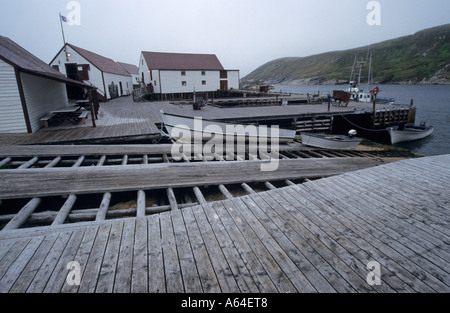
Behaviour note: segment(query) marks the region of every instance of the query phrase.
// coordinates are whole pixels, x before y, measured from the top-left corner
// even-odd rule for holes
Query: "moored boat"
[[[296,134],[296,130],[278,129],[278,132],[270,127],[265,127],[250,125],[237,125],[204,119],[178,115],[161,111],[163,122],[170,137],[175,140],[180,141],[187,140],[191,142],[198,141],[208,141],[221,136],[224,140],[229,137],[234,138],[238,142],[241,140],[248,141],[253,140],[257,142],[270,142],[277,140],[281,143],[293,142]],[[185,136],[188,132],[191,136]]]
[[[394,144],[402,142],[411,141],[422,139],[427,137],[431,135],[434,130],[434,126],[426,126],[426,123],[422,122],[419,126],[413,124],[409,124],[390,127],[386,129],[390,135],[391,143]]]
[[[301,136],[303,145],[321,148],[330,149],[343,150],[348,149],[352,149],[358,146],[361,141],[361,139],[354,138],[353,136],[338,135],[326,134],[306,133],[302,133]],[[355,132],[350,131],[349,134],[354,134]]]

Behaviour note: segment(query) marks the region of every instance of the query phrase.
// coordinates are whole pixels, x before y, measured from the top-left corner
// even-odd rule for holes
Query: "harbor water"
[[[431,136],[421,140],[396,144],[396,146],[408,149],[412,152],[422,155],[427,156],[450,154],[450,86],[420,85],[379,85],[380,93],[378,97],[383,98],[394,98],[397,104],[409,104],[412,98],[414,100],[414,104],[417,108],[416,121],[416,125],[423,121],[435,127],[434,132]],[[275,85],[273,91],[290,93],[311,94],[319,92],[322,94],[332,93],[333,90],[342,90],[348,87],[345,85],[323,85],[309,86],[287,85]],[[362,89],[368,90],[367,86],[362,86]]]

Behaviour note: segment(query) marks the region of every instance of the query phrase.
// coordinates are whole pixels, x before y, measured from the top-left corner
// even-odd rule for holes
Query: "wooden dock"
[[[407,160],[260,193],[143,217],[15,230],[0,231],[0,293],[31,292],[102,292],[169,292],[207,293],[214,292],[281,292],[450,292],[449,209],[450,155]],[[371,270],[366,267],[371,260],[380,263],[381,285],[368,285],[367,277]],[[77,262],[79,271],[69,267],[69,262]]]
[[[347,107],[339,107],[331,106],[329,111],[327,104],[281,105],[268,105],[260,107],[250,107],[220,108],[209,105],[201,111],[194,111],[192,105],[175,105],[168,101],[152,102],[132,102],[132,96],[117,99],[101,104],[96,128],[92,127],[89,122],[84,125],[74,125],[67,123],[57,127],[49,127],[32,134],[0,134],[0,144],[30,145],[81,144],[95,144],[139,141],[146,140],[147,142],[158,141],[162,135],[158,127],[162,122],[160,110],[170,113],[235,123],[247,123],[278,124],[282,128],[296,129],[298,131],[330,131],[333,126],[333,119],[345,116],[361,116],[365,115],[371,118],[372,104],[360,103],[352,103]],[[408,105],[381,105],[377,106],[374,124],[378,127],[386,127],[396,123],[403,122],[411,120],[415,113],[415,108]],[[264,100],[271,102],[276,98]],[[240,101],[238,98],[232,101]],[[363,125],[367,128],[371,125]]]

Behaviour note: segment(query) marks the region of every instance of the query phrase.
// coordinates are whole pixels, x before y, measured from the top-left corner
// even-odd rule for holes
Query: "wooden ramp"
[[[270,191],[145,217],[23,230],[0,231],[0,292],[191,292],[450,292],[449,209],[450,155],[398,162]],[[368,265],[373,260],[380,264],[381,284],[371,286],[367,283]],[[79,268],[67,266],[72,261],[79,263]],[[79,269],[80,284],[76,284],[77,269]]]

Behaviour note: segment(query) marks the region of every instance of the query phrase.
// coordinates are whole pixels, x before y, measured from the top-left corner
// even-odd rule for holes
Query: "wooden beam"
[[[227,199],[231,199],[234,198],[234,197],[223,184],[220,184],[219,187],[219,189],[222,193]]]
[[[20,228],[20,226],[24,224],[26,221],[36,209],[39,205],[41,203],[41,199],[39,198],[34,198],[28,202],[15,216],[3,229],[2,231],[12,230]]]
[[[62,207],[59,211],[55,219],[52,224],[52,226],[55,226],[63,224],[67,218],[67,217],[72,209],[72,208],[76,201],[77,197],[74,195],[70,195],[63,206]]]
[[[256,192],[246,183],[242,183],[241,186],[250,194],[256,194]]]
[[[32,166],[39,160],[38,157],[35,157],[33,158],[27,162],[18,167],[18,169],[26,169]]]
[[[167,195],[171,208],[172,211],[174,211],[178,210],[178,206],[175,195],[173,189],[169,187],[168,189],[167,187]]]
[[[0,178],[2,182],[2,188],[0,188],[0,198],[4,199],[67,195],[72,194],[80,194],[114,192],[176,188],[208,185],[231,184],[246,182],[254,182],[277,181],[289,179],[317,178],[331,176],[387,163],[388,159],[351,157],[347,158],[312,159],[279,160],[278,170],[270,172],[261,172],[261,165],[268,161],[228,162],[214,162],[166,163],[146,165],[111,166],[93,167],[11,170],[0,170]]]
[[[137,213],[136,215],[138,218],[145,217],[146,213],[146,195],[144,191],[143,190],[139,190],[137,196]]]
[[[107,212],[109,208],[109,206],[111,199],[112,196],[111,193],[105,193],[102,200],[100,207],[96,216],[96,221],[102,221],[106,219]]]
[[[60,162],[62,158],[59,156],[57,157],[50,162],[50,163],[45,166],[45,168],[51,168],[55,166]]]
[[[9,163],[12,159],[9,157],[6,158],[0,162],[0,168],[4,166]]]
[[[200,189],[196,186],[194,186],[193,189],[195,195],[197,199],[200,204],[206,204],[207,202],[202,193]]]

